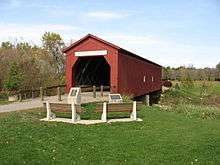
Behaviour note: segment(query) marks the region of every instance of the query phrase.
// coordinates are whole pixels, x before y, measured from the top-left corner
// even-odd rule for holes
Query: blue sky
[[[135,0],[61,0],[0,0],[0,41],[5,41],[9,40],[14,42],[19,41],[27,41],[33,44],[41,44],[41,36],[46,31],[52,31],[61,34],[64,40],[67,44],[79,39],[88,33],[91,33],[116,44],[143,57],[156,62],[164,66],[187,66],[192,65],[196,67],[214,67],[220,60],[220,0]]]

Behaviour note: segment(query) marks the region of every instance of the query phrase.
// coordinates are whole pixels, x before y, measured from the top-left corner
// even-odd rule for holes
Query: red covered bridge
[[[110,92],[136,96],[143,96],[147,94],[161,90],[161,81],[162,67],[159,65],[153,62],[143,58],[122,48],[99,38],[93,35],[89,34],[88,35],[74,43],[62,51],[66,54],[66,73],[67,93],[71,87],[85,85],[105,85],[110,86]]]

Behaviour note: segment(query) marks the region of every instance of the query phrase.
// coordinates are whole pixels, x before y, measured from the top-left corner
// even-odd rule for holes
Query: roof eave
[[[90,37],[94,39],[104,43],[116,49],[122,49],[116,45],[113,44],[102,39],[95,36],[91,34],[87,34],[86,36],[77,41],[73,43],[69,46],[63,49],[62,52],[65,53],[72,48],[80,43],[86,39]]]
[[[125,49],[121,48],[120,50],[125,52],[134,57],[137,58],[142,59],[140,60],[145,61],[152,64],[157,66],[162,67],[162,66],[145,58],[142,57],[129,51]]]

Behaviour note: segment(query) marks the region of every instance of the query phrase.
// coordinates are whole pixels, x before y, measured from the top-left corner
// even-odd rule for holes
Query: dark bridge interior
[[[110,67],[104,57],[80,57],[77,61],[73,68],[73,74],[76,86],[88,85],[92,85],[101,86],[99,85],[109,86],[110,84]]]

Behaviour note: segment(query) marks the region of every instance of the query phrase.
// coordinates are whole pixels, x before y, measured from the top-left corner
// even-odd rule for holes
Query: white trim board
[[[72,119],[64,118],[57,118],[48,120],[47,118],[42,118],[44,119],[40,119],[40,121],[56,122],[61,122],[75,124],[82,124],[86,125],[97,124],[106,123],[106,122],[104,122],[101,120],[82,120],[74,122],[73,123]],[[135,122],[135,121],[139,122],[143,121],[142,119],[138,118],[136,119],[138,120],[133,120],[129,118],[122,118],[120,119],[109,119],[107,122],[107,123],[119,122]]]
[[[98,50],[96,51],[83,51],[75,52],[75,56],[79,57],[90,56],[100,56],[107,55],[107,50]]]

